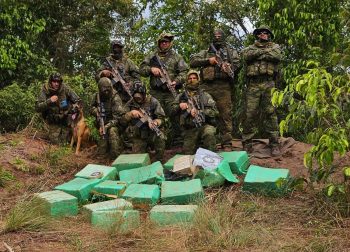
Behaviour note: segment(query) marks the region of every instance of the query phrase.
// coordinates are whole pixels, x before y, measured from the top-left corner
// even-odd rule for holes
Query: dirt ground
[[[177,227],[168,227],[164,228],[154,227],[147,219],[147,212],[143,213],[142,223],[140,228],[130,233],[124,234],[109,233],[95,229],[80,215],[59,220],[52,220],[49,228],[41,231],[19,231],[0,234],[0,252],[10,251],[5,247],[4,242],[15,251],[105,251],[109,250],[118,251],[350,251],[350,219],[340,217],[336,210],[327,202],[306,191],[293,192],[290,196],[282,198],[269,198],[261,196],[248,195],[241,191],[241,185],[227,185],[218,189],[211,189],[206,191],[207,200],[203,209],[209,207],[204,218],[198,222],[196,227],[189,228]],[[6,182],[5,186],[0,188],[0,228],[7,214],[24,195],[50,190],[54,187],[73,178],[75,173],[90,163],[110,165],[112,160],[95,158],[94,148],[86,149],[77,157],[69,148],[60,148],[49,145],[46,141],[39,139],[32,133],[11,134],[0,135],[0,168],[13,174],[14,180]],[[307,172],[303,164],[303,155],[311,146],[296,141],[281,157],[260,159],[255,157],[250,158],[251,164],[274,168],[288,168],[293,176],[305,176]],[[166,151],[165,160],[181,152],[181,147]],[[203,226],[208,220],[218,224],[219,231],[212,230],[211,225]],[[337,160],[341,164],[349,163],[349,155]],[[234,145],[235,149],[239,150],[239,146]],[[203,236],[210,231],[210,236]],[[222,207],[226,211],[219,211]],[[231,217],[226,220],[217,218],[226,218]],[[221,216],[221,212],[227,213]]]

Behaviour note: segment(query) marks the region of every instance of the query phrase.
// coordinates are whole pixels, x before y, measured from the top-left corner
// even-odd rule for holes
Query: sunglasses
[[[262,34],[268,35],[269,33],[264,31],[262,32],[260,32],[259,35]]]

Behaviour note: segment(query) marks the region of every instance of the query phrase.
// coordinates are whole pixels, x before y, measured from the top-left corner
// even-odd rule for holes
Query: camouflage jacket
[[[114,68],[114,69],[118,71],[121,76],[127,83],[131,83],[135,81],[136,80],[140,80],[140,75],[138,66],[130,59],[124,56],[121,60],[115,60],[111,55],[107,57],[107,58]],[[120,83],[113,83],[113,80],[112,83],[114,88],[118,93],[120,97],[124,103],[128,101],[130,97],[124,89]],[[106,59],[97,71],[97,73],[95,77],[96,81],[98,82],[101,77],[101,74],[103,70],[112,70],[109,66]],[[130,88],[133,85],[129,85]]]
[[[163,126],[165,121],[165,113],[161,105],[158,100],[150,95],[147,95],[144,103],[140,105],[133,101],[128,105],[128,110],[130,111],[134,109],[138,109],[141,108],[145,110],[151,118],[152,120],[159,119],[160,119],[161,123],[161,126]],[[123,117],[123,123],[126,124],[131,124],[131,126],[135,126],[139,121],[138,119],[131,118],[129,114],[125,113]],[[145,124],[141,125],[140,130],[146,130],[146,131],[150,130],[148,126],[148,124],[144,123]]]
[[[181,110],[179,106],[180,103],[188,101],[188,96],[190,96],[195,102],[196,109],[204,113],[205,117],[205,124],[210,124],[215,126],[215,119],[219,113],[217,109],[216,104],[214,100],[210,94],[199,89],[199,90],[191,93],[190,91],[185,91],[178,95],[175,100],[172,104],[172,116],[180,116],[180,126],[187,128],[195,128],[195,124],[193,122],[193,117],[185,110]]]
[[[100,106],[104,109],[105,113],[104,114],[104,121],[105,125],[109,123],[109,126],[119,126],[121,118],[125,112],[125,109],[122,103],[122,101],[120,97],[115,90],[109,99],[104,101],[101,97],[101,102]],[[99,106],[97,102],[97,92],[93,97],[91,113],[95,116],[97,116],[98,106]]]
[[[207,50],[203,50],[196,54],[190,56],[190,68],[200,68],[201,77],[205,82],[209,81],[213,81],[217,79],[226,80],[230,78],[226,73],[222,71],[220,67],[216,65],[214,66],[209,63],[209,58],[216,56],[215,52],[210,48]],[[221,58],[226,62],[230,63],[233,71],[238,70],[240,60],[237,51],[228,45],[226,43],[226,46],[222,47],[219,51]]]
[[[188,70],[188,66],[184,60],[183,57],[178,54],[171,48],[165,55],[163,55],[157,51],[154,52],[145,57],[143,61],[140,66],[140,74],[145,77],[150,77],[150,85],[151,89],[156,90],[154,89],[168,90],[166,85],[160,82],[159,77],[153,76],[151,72],[151,67],[156,66],[155,61],[156,63],[155,57],[156,53],[160,59],[165,65],[168,72],[169,76],[172,81],[176,81],[177,85],[176,87],[177,89],[181,88],[183,84],[186,80],[186,75]]]
[[[244,61],[246,65],[246,74],[248,77],[265,76],[274,76],[278,71],[278,65],[282,58],[282,52],[278,44],[272,43],[274,42],[269,42],[263,43],[256,41],[255,43],[249,46],[242,51],[243,62]]]
[[[43,86],[37,100],[36,105],[36,111],[42,113],[44,119],[50,123],[57,124],[62,124],[67,125],[68,123],[67,118],[68,120],[68,115],[73,104],[79,102],[80,100],[76,93],[67,86],[62,83],[57,91],[51,89],[48,83],[43,85]],[[50,97],[55,95],[59,96],[58,97],[58,101],[51,104]]]

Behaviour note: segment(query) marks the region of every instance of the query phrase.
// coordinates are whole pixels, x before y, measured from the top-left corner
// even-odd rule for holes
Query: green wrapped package
[[[251,165],[248,169],[247,174],[244,180],[243,189],[245,191],[256,193],[260,193],[264,194],[273,195],[283,193],[283,188],[277,187],[277,182],[282,179],[289,179],[289,170],[287,169],[270,168],[266,168],[254,165]]]
[[[38,193],[35,198],[37,200],[38,204],[43,204],[48,213],[52,216],[56,217],[69,216],[73,216],[78,214],[78,199],[75,197],[69,194],[62,191],[54,190],[55,191],[50,191],[46,192]]]
[[[122,181],[108,180],[106,180],[95,186],[92,191],[94,193],[104,194],[109,195],[113,195],[117,197],[121,196],[125,190],[127,186],[127,183]]]
[[[111,165],[117,169],[117,171],[118,175],[120,171],[132,169],[142,167],[151,164],[149,154],[147,153],[143,153],[139,154],[123,154],[119,155],[117,159]]]
[[[158,201],[160,197],[160,190],[158,185],[136,184],[132,184],[127,187],[127,188],[124,193],[123,192],[122,198],[132,202],[133,206],[137,207],[138,208],[149,208],[149,206],[151,206],[155,205]]]
[[[152,208],[150,212],[150,220],[154,223],[161,226],[168,225],[185,225],[191,222],[198,207],[195,205],[157,205]]]
[[[186,204],[198,201],[204,199],[204,194],[202,186],[200,179],[194,179],[187,181],[166,181],[162,182],[161,189],[161,198],[162,204]]]
[[[221,156],[229,163],[232,173],[239,175],[246,174],[246,172],[250,164],[249,159],[249,157],[246,151],[232,151],[230,152],[220,152],[219,155]]]
[[[139,211],[135,210],[109,210],[107,211],[96,211],[92,212],[91,219],[91,224],[96,227],[103,229],[113,229],[123,233],[131,230],[137,228],[140,224],[140,215]]]
[[[124,170],[119,173],[120,180],[123,181],[127,182],[129,184],[136,184],[140,183],[147,184],[159,184],[163,181],[165,180],[163,171],[163,167],[161,163],[159,161],[155,162],[150,165],[142,167],[129,170]]]
[[[83,178],[88,179],[100,179],[101,181],[110,180],[115,180],[116,176],[116,168],[107,166],[92,164],[88,164],[88,165],[76,174],[75,177]]]
[[[78,178],[74,178],[74,179],[61,185],[57,186],[53,189],[62,191],[72,195],[78,198],[78,201],[81,203],[88,201],[90,197],[90,193],[93,187],[101,182],[101,180],[99,179],[90,179]]]
[[[207,169],[200,169],[196,175],[196,178],[200,178],[202,183],[203,188],[204,187],[217,187],[222,186],[225,182],[226,180],[232,183],[239,183],[239,179],[232,173],[229,165],[227,161],[223,160],[216,169],[211,170]]]

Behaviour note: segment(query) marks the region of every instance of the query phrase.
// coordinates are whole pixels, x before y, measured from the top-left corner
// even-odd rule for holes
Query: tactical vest
[[[207,66],[200,69],[200,73],[201,77],[203,80],[208,82],[213,81],[216,79],[224,80],[228,80],[229,78],[228,74],[222,71],[221,67],[217,65],[209,65],[211,66]],[[232,63],[228,48],[224,47],[219,50],[221,58],[225,61]],[[206,57],[207,58],[215,57],[216,55],[214,52],[209,49],[207,52]]]
[[[278,72],[278,65],[271,62],[269,62],[261,60],[257,60],[247,64],[247,76],[250,77],[254,77],[262,75],[265,76],[274,76],[274,74]]]
[[[58,97],[58,101],[54,103],[50,103],[48,106],[47,110],[42,113],[44,119],[46,119],[49,123],[66,125],[67,124],[67,120],[68,114],[72,106],[71,102],[68,98],[66,92],[65,86],[62,86],[57,95]],[[45,94],[48,100],[52,95],[55,95],[49,92]]]

